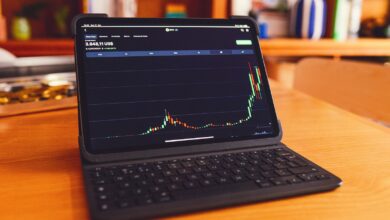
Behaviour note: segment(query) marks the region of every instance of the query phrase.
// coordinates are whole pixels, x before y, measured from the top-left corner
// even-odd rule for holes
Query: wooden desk
[[[179,216],[176,219],[345,219],[390,219],[390,130],[312,98],[284,88],[273,82],[272,88],[279,116],[283,124],[284,132],[284,142],[300,153],[344,179],[344,185],[335,191],[267,202]],[[77,140],[77,122],[76,109],[27,115],[0,119],[0,220],[14,219],[87,219],[88,216],[83,188]]]

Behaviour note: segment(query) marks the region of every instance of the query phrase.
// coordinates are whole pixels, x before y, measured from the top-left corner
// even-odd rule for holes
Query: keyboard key
[[[161,174],[158,173],[160,172],[150,172],[145,174],[147,178],[152,179],[154,179],[160,176]]]
[[[171,169],[177,169],[181,168],[181,165],[178,163],[170,163],[172,164],[168,164],[168,168]]]
[[[109,205],[105,203],[101,203],[103,204],[100,204],[99,208],[101,209],[99,210],[106,211],[109,209]]]
[[[315,176],[312,174],[307,174],[303,173],[305,174],[299,174],[298,177],[305,181],[312,181],[316,180]]]
[[[101,178],[105,175],[100,171],[95,171],[91,173],[91,177],[96,178]]]
[[[167,176],[171,176],[176,175],[176,172],[173,170],[164,170],[163,173],[163,175],[167,177]]]
[[[194,172],[198,173],[205,172],[208,170],[204,167],[202,166],[200,167],[195,167],[193,168]]]
[[[168,185],[168,190],[173,191],[182,189],[184,188],[180,185],[182,184],[173,183]]]
[[[258,171],[258,168],[254,166],[248,166],[245,168],[248,172],[252,172],[250,173]]]
[[[202,180],[201,179],[200,184],[205,187],[210,186],[215,184],[215,182],[214,181],[209,179],[204,179],[206,180]]]
[[[299,165],[300,166],[306,166],[307,165],[307,161],[306,163],[305,161],[301,159],[296,158],[292,160],[291,161]]]
[[[126,200],[121,200],[123,201],[118,201],[117,204],[119,208],[126,208],[130,206],[130,202]]]
[[[96,188],[96,191],[99,192],[104,192],[106,188],[104,186],[100,186]]]
[[[231,175],[232,174],[228,171],[226,170],[222,170],[217,172],[219,176],[223,177],[227,177]]]
[[[272,169],[274,168],[270,165],[267,165],[263,164],[265,165],[260,165],[260,168],[264,171],[274,170]]]
[[[244,191],[247,190],[255,190],[260,188],[253,182],[240,182],[242,183],[228,184],[220,185],[216,185],[208,187],[194,188],[186,190],[182,190],[173,192],[172,193],[173,198],[178,199],[192,199],[195,197],[207,195],[211,196],[216,195],[227,194]]]
[[[225,177],[220,177],[216,179],[216,182],[219,184],[223,184],[231,182]]]
[[[287,182],[280,178],[271,178],[270,180],[273,184],[277,186],[284,185],[287,183]]]
[[[108,198],[107,194],[101,194],[98,196],[99,200],[107,200]]]
[[[295,163],[290,161],[286,163],[288,166],[294,168],[294,167],[298,167],[299,166]]]
[[[299,178],[295,177],[293,177],[287,181],[292,184],[298,183],[301,183],[302,182]]]
[[[133,194],[137,195],[141,195],[145,193],[147,191],[141,188],[137,188],[132,190]]]
[[[182,166],[186,168],[191,168],[195,166],[195,163],[192,161],[184,161],[183,163],[182,161]]]
[[[237,174],[242,174],[243,173],[243,169],[239,168],[236,168],[231,170],[234,174],[239,175]]]
[[[209,170],[214,171],[214,170],[218,170],[218,166],[216,165],[209,165],[207,166]]]
[[[274,163],[273,166],[278,169],[283,169],[289,167],[287,165],[283,163],[277,162],[278,163]]]
[[[158,178],[153,182],[156,182],[154,183],[158,185],[162,184],[166,184],[168,181],[164,178]]]
[[[275,177],[276,175],[274,172],[270,171],[263,171],[265,172],[260,172],[261,175],[267,178]]]
[[[114,168],[111,168],[105,172],[105,175],[110,176],[115,176],[116,174],[114,170]]]
[[[118,190],[120,191],[117,191],[116,195],[117,193],[117,197],[122,198],[124,198],[128,196],[128,195],[127,191],[123,190]]]
[[[187,174],[193,173],[192,172],[190,169],[186,168],[180,168],[182,169],[178,169],[178,173],[182,175]]]
[[[286,171],[288,170],[282,169],[280,170],[275,170],[274,172],[280,176],[286,176],[290,175],[290,172]]]
[[[187,181],[183,183],[185,188],[189,189],[194,188],[195,188],[199,185],[195,182],[193,181]]]
[[[197,160],[196,163],[200,166],[206,165],[208,163],[204,160]]]
[[[115,176],[114,179],[115,182],[120,182],[125,180],[126,179],[122,176]]]
[[[171,201],[171,197],[170,196],[167,196],[163,197],[159,197],[155,198],[156,201],[161,203],[166,202],[167,202]]]
[[[289,168],[289,171],[293,173],[294,174],[309,173],[316,172],[320,171],[316,168],[311,166],[305,166],[305,167]]]
[[[154,203],[153,199],[151,197],[145,196],[143,197],[141,197],[137,199],[137,204],[140,205],[149,205]]]
[[[246,178],[244,176],[240,175],[236,175],[232,177],[233,181],[236,182],[242,182],[246,180]]]
[[[272,184],[268,181],[261,179],[256,179],[255,182],[257,184],[261,187],[264,188],[272,186]]]
[[[157,193],[154,193],[154,196],[157,197],[165,197],[169,196],[169,192],[165,191],[161,191]]]
[[[155,193],[159,192],[163,190],[163,188],[159,186],[154,186],[150,188],[151,193]]]
[[[261,178],[260,174],[256,173],[250,173],[246,175],[246,177],[253,180],[257,179],[261,179],[262,177]]]
[[[183,182],[185,180],[184,177],[180,176],[173,176],[170,178],[172,182]]]
[[[187,175],[187,179],[191,181],[193,180],[197,180],[201,178],[200,177],[198,174],[189,174],[191,175]]]
[[[215,177],[215,175],[211,172],[205,172],[207,173],[203,173],[203,177],[209,179]]]
[[[131,187],[131,184],[128,182],[123,182],[120,184],[120,188],[123,189],[127,189]]]
[[[142,175],[138,174],[135,174],[131,175],[129,179],[132,180],[140,180],[142,177]]]
[[[326,179],[330,178],[329,177],[328,175],[324,174],[318,174],[316,175],[315,175],[317,179],[321,180]]]
[[[103,179],[98,179],[93,182],[97,185],[102,184],[106,184],[107,182],[107,180]]]
[[[147,187],[153,184],[152,183],[152,182],[148,180],[142,180],[138,182],[135,184],[139,187]]]

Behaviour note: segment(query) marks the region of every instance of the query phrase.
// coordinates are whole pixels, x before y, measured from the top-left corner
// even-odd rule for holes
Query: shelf
[[[260,43],[264,56],[293,56],[297,57],[302,56],[332,56],[336,57],[347,56],[390,56],[390,39],[363,39],[351,40],[340,42],[329,39],[314,40],[294,39],[261,39]],[[53,40],[39,39],[41,40],[19,41],[12,41],[0,42],[0,47],[5,49],[18,56],[38,56],[61,55],[69,55],[73,54],[73,40],[69,39]]]
[[[265,56],[332,56],[336,57],[347,56],[390,56],[390,39],[370,39],[361,39],[342,41],[336,41],[332,39],[311,40],[299,39],[264,39],[260,40],[260,45]]]
[[[16,56],[20,57],[25,56],[42,56],[65,55],[73,55],[73,40],[69,39],[36,39],[38,40],[18,41],[13,40],[0,42],[0,48],[3,48],[9,51]]]

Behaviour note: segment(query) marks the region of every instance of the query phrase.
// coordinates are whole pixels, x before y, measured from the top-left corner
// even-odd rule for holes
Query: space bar
[[[253,182],[246,182],[244,183],[239,183],[224,185],[216,185],[208,187],[192,189],[185,190],[173,192],[172,195],[174,198],[179,200],[181,199],[185,199],[201,197],[206,197],[219,195],[224,194],[232,194],[230,193],[249,191],[259,189],[259,187]]]

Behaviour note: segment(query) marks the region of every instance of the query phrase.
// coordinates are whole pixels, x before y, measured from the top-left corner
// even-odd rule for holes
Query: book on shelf
[[[252,0],[232,0],[231,3],[231,14],[235,16],[247,16],[249,12],[252,8]]]
[[[187,16],[187,8],[185,4],[171,3],[167,3],[166,7],[165,8],[165,17],[170,18],[186,18]]]
[[[137,1],[135,0],[84,0],[83,5],[83,7],[87,8],[86,12],[89,13],[104,13],[108,15],[110,17],[135,17],[137,13]]]
[[[266,25],[266,29],[267,31],[266,35],[270,38],[279,38],[288,37],[289,33],[289,18],[288,13],[275,11],[259,11],[257,17],[257,23],[260,25]]]
[[[362,7],[362,0],[334,0],[334,8],[330,8],[329,10],[334,10],[334,16],[329,19],[333,19],[333,23],[332,21],[328,22],[334,26],[327,30],[332,32],[328,34],[334,39],[337,40],[345,40],[349,38],[357,38],[359,30]]]
[[[360,23],[362,11],[362,1],[364,0],[352,0],[351,4],[351,8],[349,16],[348,29],[348,38],[357,38],[360,27]]]

